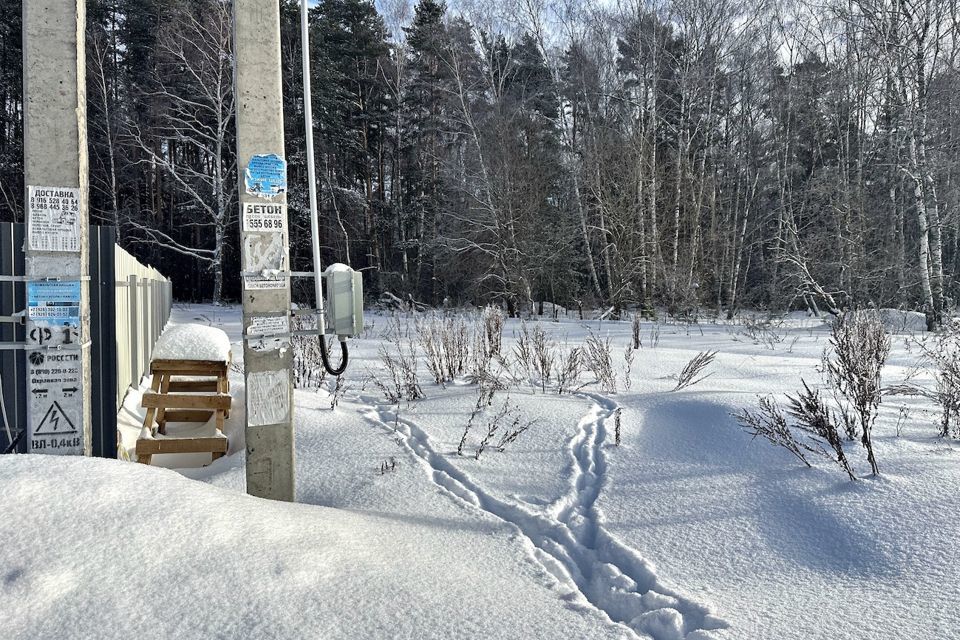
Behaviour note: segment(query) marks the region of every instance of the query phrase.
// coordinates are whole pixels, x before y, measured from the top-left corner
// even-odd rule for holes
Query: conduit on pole
[[[345,339],[340,339],[341,357],[340,367],[334,368],[330,365],[326,342],[326,323],[323,293],[319,228],[313,127],[311,77],[308,0],[301,0],[302,74],[303,78],[305,131],[309,193],[312,251],[313,256],[316,320],[320,343],[321,356],[325,369],[332,375],[338,376],[345,371],[348,359],[348,353]]]

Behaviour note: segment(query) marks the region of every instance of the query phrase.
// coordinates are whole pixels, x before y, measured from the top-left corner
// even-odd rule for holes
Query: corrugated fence
[[[128,388],[138,386],[140,379],[147,371],[154,346],[169,318],[172,304],[172,283],[155,269],[141,264],[131,255],[117,246],[114,265],[116,296],[115,304],[116,314],[116,360],[119,364],[117,370],[116,399],[119,407]]]
[[[137,385],[147,369],[153,347],[169,317],[172,303],[172,283],[154,269],[143,265],[116,244],[115,228],[91,226],[90,233],[91,378],[91,407],[94,456],[115,457],[117,448],[116,417],[124,396],[131,385]],[[8,447],[7,426],[13,437],[26,427],[26,367],[24,350],[0,349],[0,376],[3,405],[9,424],[4,423],[4,415],[0,411],[0,452]],[[24,271],[24,224],[0,223],[0,276],[22,276]],[[25,309],[25,283],[0,278],[0,318],[15,316]],[[22,343],[25,337],[23,324],[0,321],[0,343]],[[26,438],[22,438],[17,449],[26,452]]]

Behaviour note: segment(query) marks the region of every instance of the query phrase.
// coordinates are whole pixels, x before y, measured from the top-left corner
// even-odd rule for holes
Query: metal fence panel
[[[154,345],[170,316],[172,297],[172,283],[156,270],[142,264],[116,244],[115,228],[93,226],[90,233],[91,359],[91,407],[94,456],[115,457],[117,450],[117,412],[129,387],[138,385],[147,368]],[[24,350],[0,349],[0,388],[13,435],[26,428],[27,373]],[[0,276],[21,276],[24,272],[24,224],[0,223]],[[0,316],[10,316],[25,309],[25,284],[0,278]],[[25,340],[24,326],[0,322],[0,343],[21,343]],[[6,426],[0,413],[0,452],[7,448]],[[25,453],[27,442],[23,437],[17,449]]]
[[[116,333],[116,357],[119,364],[116,381],[117,407],[121,404],[128,389],[139,385],[142,375],[146,376],[154,345],[169,319],[171,308],[170,303],[172,287],[171,281],[151,267],[142,264],[120,247],[116,247],[114,257]]]
[[[90,241],[91,309],[91,335],[94,345],[92,350],[91,377],[92,388],[91,395],[95,399],[92,406],[93,438],[93,452],[95,456],[112,457],[116,456],[117,440],[117,422],[116,377],[117,373],[114,257],[116,233],[113,227],[91,227]]]
[[[27,377],[25,351],[0,349],[0,378],[2,385],[3,406],[11,424],[0,427],[0,451],[6,450],[10,443],[7,437],[7,426],[15,439],[19,431],[26,428],[26,397]],[[22,250],[24,239],[24,226],[0,222],[0,276],[16,276],[24,274],[24,254]],[[25,284],[16,282],[0,280],[0,316],[11,316],[25,308]],[[2,322],[0,326],[0,343],[24,342],[26,329],[21,325]],[[26,438],[22,438],[18,450],[26,451]],[[0,413],[0,424],[4,418]]]

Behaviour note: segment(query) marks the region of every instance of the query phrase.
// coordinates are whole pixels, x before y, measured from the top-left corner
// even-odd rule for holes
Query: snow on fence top
[[[208,360],[206,361],[230,361],[230,342],[226,333],[221,329],[199,324],[185,324],[172,326],[166,329],[157,342],[153,352],[153,359]]]

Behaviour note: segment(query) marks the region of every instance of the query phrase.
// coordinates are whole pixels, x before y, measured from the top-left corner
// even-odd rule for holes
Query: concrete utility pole
[[[23,2],[23,52],[24,142],[27,239],[25,243],[28,308],[27,322],[28,400],[28,450],[35,453],[91,455],[89,291],[88,270],[88,181],[85,78],[85,0],[28,0]]]
[[[258,497],[294,501],[294,455],[292,417],[292,350],[289,345],[289,322],[290,298],[286,190],[286,163],[284,157],[279,4],[277,0],[234,0],[235,88],[236,92],[239,184],[242,232],[243,298],[244,354],[246,393],[247,492]]]

